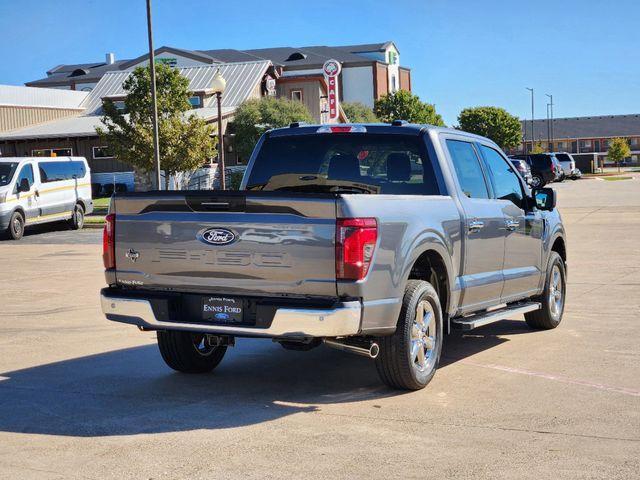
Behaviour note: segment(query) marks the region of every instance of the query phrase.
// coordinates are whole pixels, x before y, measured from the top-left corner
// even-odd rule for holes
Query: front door
[[[33,165],[27,162],[21,169],[16,179],[14,190],[19,204],[25,212],[26,218],[26,222],[34,221],[40,215],[40,211],[38,203],[37,191],[37,187],[35,183],[35,179]],[[18,192],[17,189],[24,178],[29,182],[30,190],[27,192]]]
[[[447,138],[446,143],[457,180],[459,196],[466,219],[463,227],[464,235],[464,257],[463,274],[460,281],[462,290],[461,308],[462,313],[478,310],[499,304],[503,285],[503,276],[504,238],[505,234],[504,217],[501,206],[491,198],[487,177],[476,149],[473,143],[461,139]]]
[[[505,238],[505,252],[503,268],[504,284],[500,300],[505,303],[535,294],[539,284],[541,272],[543,221],[539,211],[529,211],[526,202],[524,187],[520,178],[505,157],[492,146],[479,144],[479,147],[490,175],[495,202],[499,204],[504,216]]]

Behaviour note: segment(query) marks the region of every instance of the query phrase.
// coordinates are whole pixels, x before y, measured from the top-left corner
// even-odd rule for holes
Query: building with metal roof
[[[65,90],[27,87],[4,85],[0,85],[0,132],[6,131],[61,118],[77,115],[85,109],[81,105],[88,95],[88,92],[69,91]]]

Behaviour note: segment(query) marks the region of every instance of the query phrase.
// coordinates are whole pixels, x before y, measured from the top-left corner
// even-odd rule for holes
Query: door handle
[[[515,231],[520,225],[520,221],[518,220],[506,220],[505,223],[506,229],[509,231]]]
[[[479,220],[472,220],[468,222],[468,231],[471,233],[480,231],[484,226],[484,222]]]

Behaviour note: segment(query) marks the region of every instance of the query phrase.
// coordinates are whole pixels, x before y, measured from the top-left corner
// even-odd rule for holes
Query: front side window
[[[23,179],[27,179],[30,186],[34,186],[34,175],[33,168],[31,164],[27,164],[21,170],[16,182],[16,186],[15,190],[17,191],[17,186],[21,183]]]
[[[508,200],[512,202],[520,208],[523,208],[523,194],[521,185],[517,174],[503,157],[497,151],[492,148],[482,145],[481,150],[486,162],[493,183],[495,198],[502,200]]]
[[[320,191],[348,193],[396,194],[403,195],[438,195],[439,191],[433,168],[422,140],[417,136],[390,134],[331,133],[272,137],[265,141],[254,162],[247,184],[249,190],[313,192]]]
[[[464,194],[470,198],[489,198],[488,191],[481,165],[474,148],[472,144],[468,142],[455,140],[447,140],[446,142],[458,179],[461,188]]]

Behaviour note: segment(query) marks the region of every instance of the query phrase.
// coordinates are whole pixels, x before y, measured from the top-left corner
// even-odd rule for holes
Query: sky
[[[598,0],[512,1],[482,0],[351,1],[347,0],[302,1],[254,0],[218,1],[210,0],[153,0],[154,40],[156,47],[166,45],[187,49],[236,48],[243,49],[285,46],[334,45],[394,41],[400,52],[400,63],[412,69],[412,89],[422,100],[434,103],[448,125],[455,125],[458,114],[465,107],[488,105],[499,106],[522,118],[531,118],[530,94],[525,87],[535,88],[536,119],[546,117],[547,94],[553,94],[556,117],[640,113],[640,2],[636,0],[602,1]],[[114,52],[118,59],[133,58],[147,51],[145,0],[0,0],[0,84],[18,85],[46,76],[46,71],[59,64],[102,61],[106,52]]]

